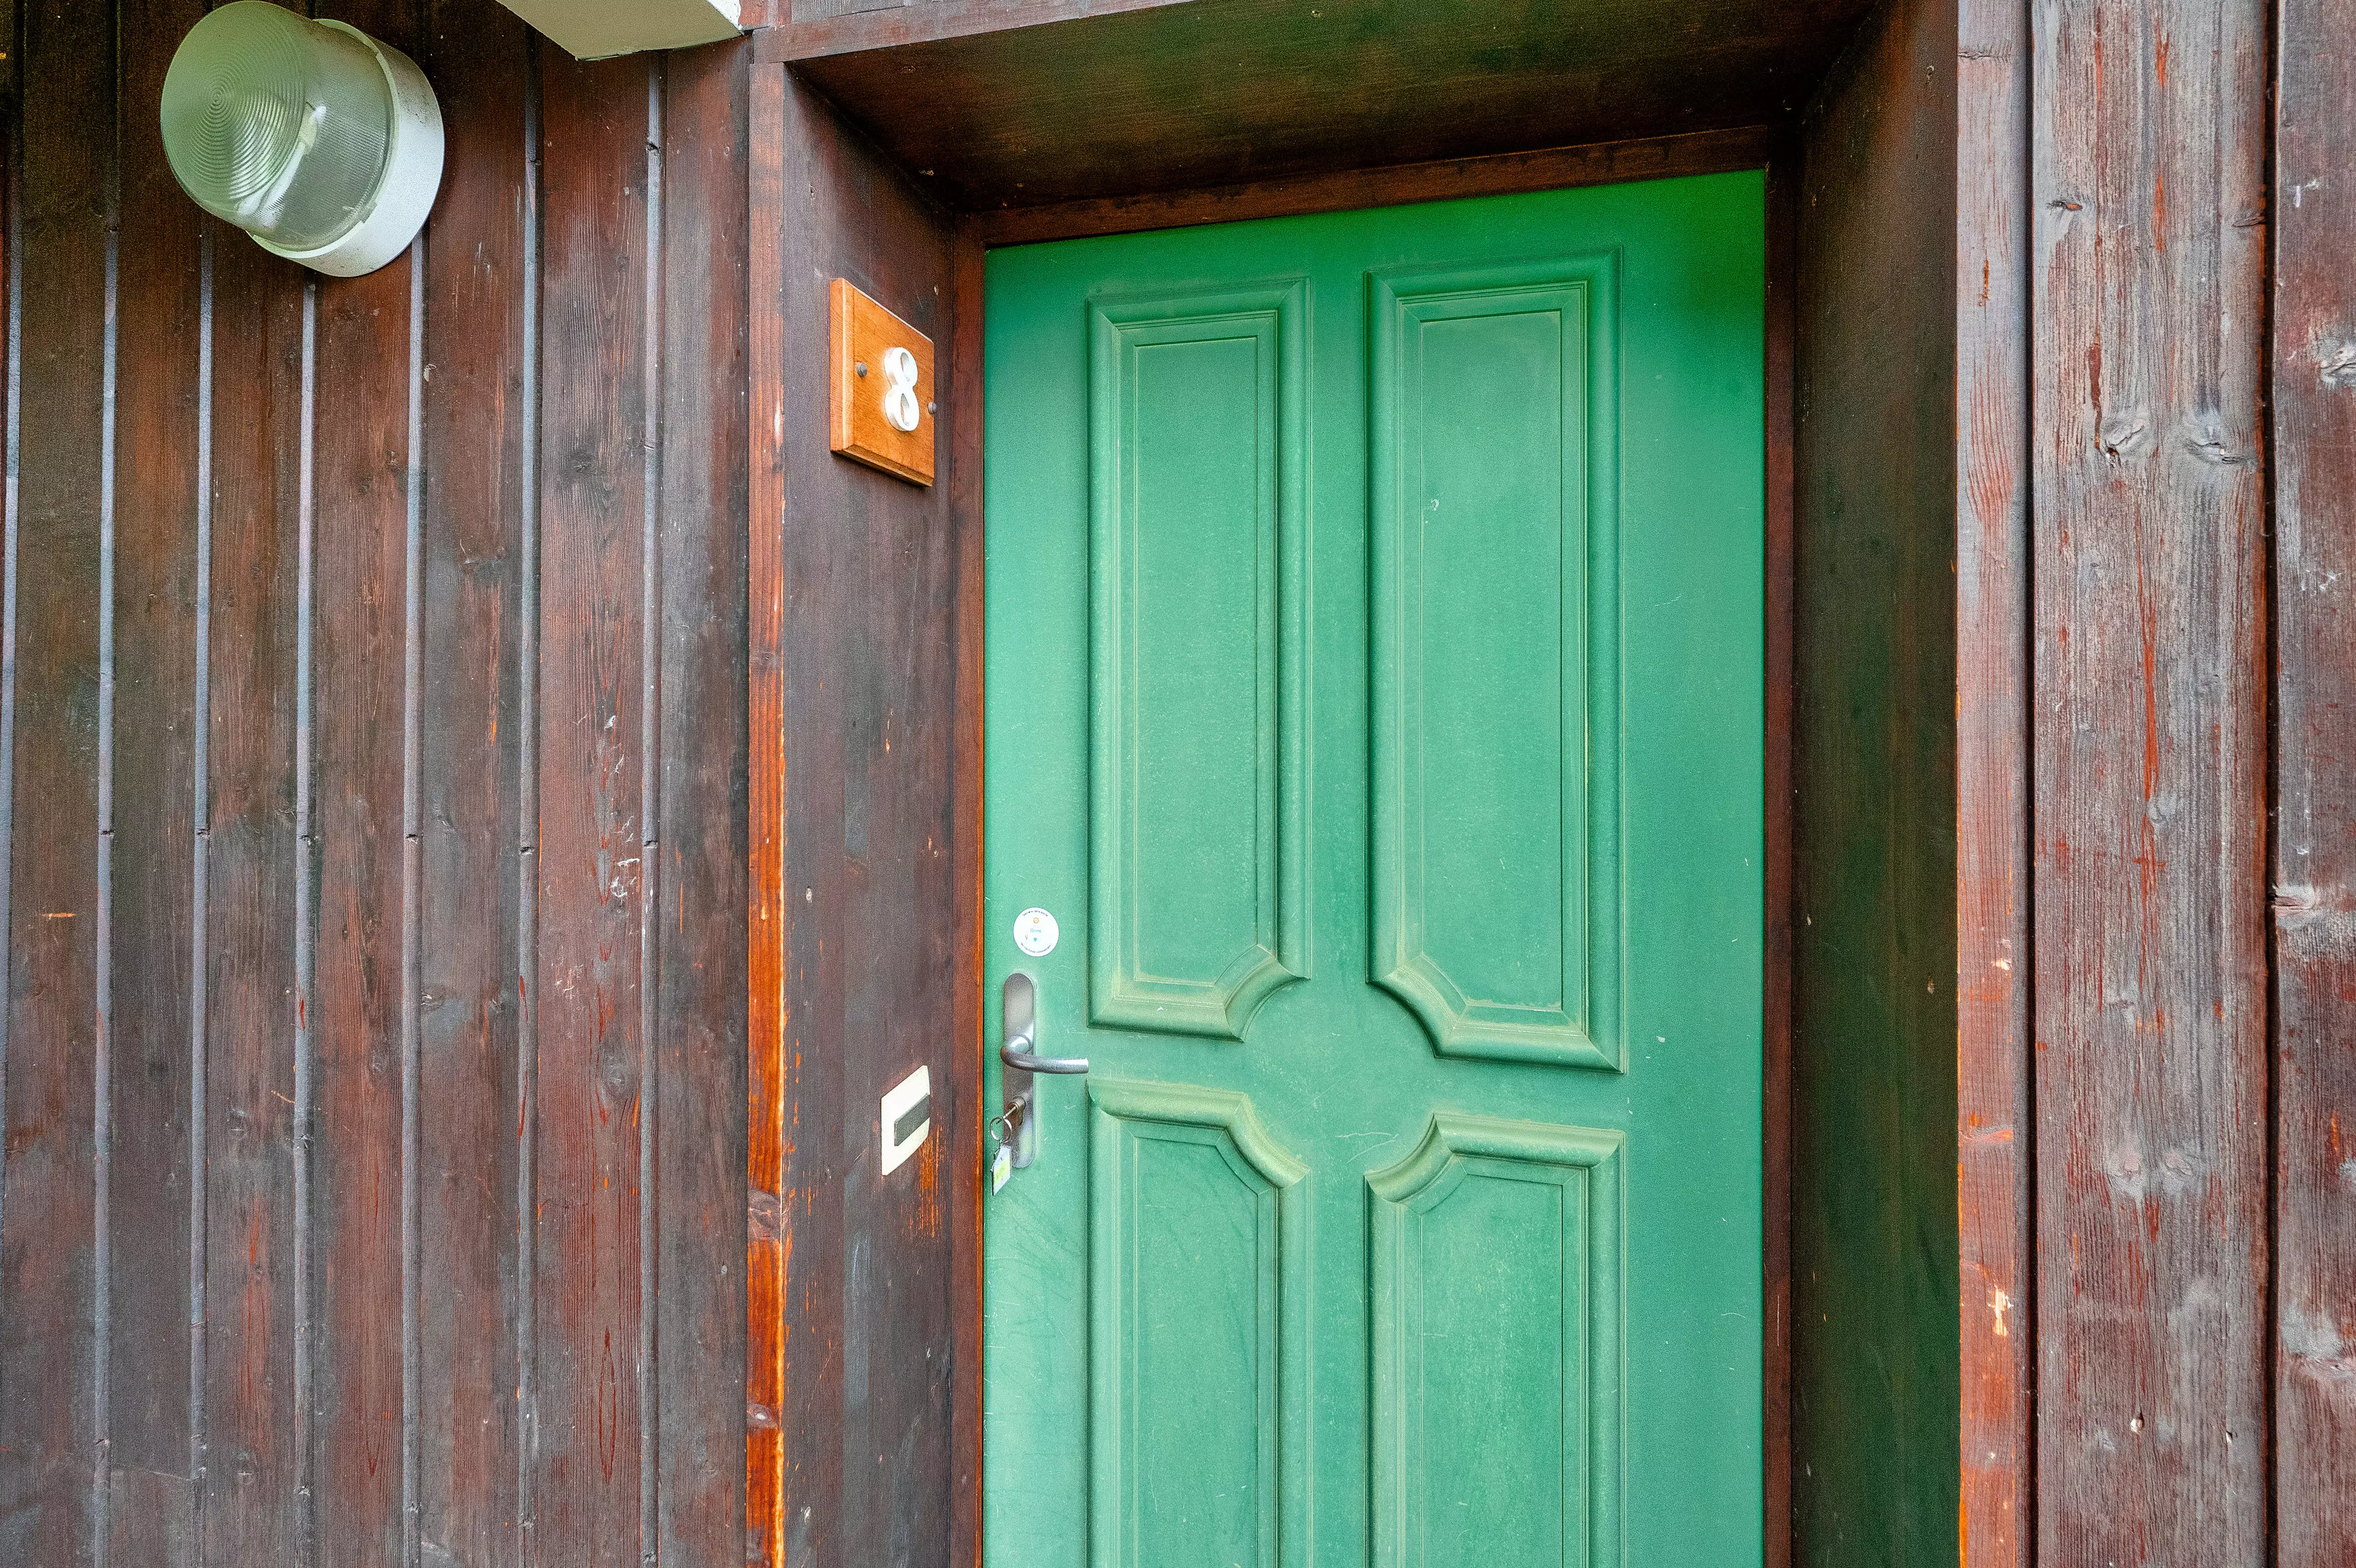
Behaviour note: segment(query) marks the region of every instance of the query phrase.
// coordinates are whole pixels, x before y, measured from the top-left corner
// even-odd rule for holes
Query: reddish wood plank
[[[520,89],[529,65],[526,28],[508,12],[475,0],[438,0],[427,10],[420,62],[435,84],[449,140],[443,186],[426,237],[423,652],[418,793],[421,815],[419,1251],[429,1282],[420,1299],[417,1492],[421,1553],[425,1564],[517,1563],[519,1420],[516,1386],[518,1098],[517,914],[519,848],[521,455],[528,414],[522,400],[526,128]]]
[[[111,1197],[110,1561],[177,1568],[195,1561],[189,1337],[192,813],[199,486],[198,349],[202,317],[199,211],[179,193],[162,154],[159,122],[141,107],[155,102],[169,53],[158,42],[124,48],[119,130],[123,159],[119,290],[123,352],[118,377],[112,911],[112,1101],[115,1134]],[[119,9],[128,40],[177,38],[203,13],[202,0],[134,0]]]
[[[537,1551],[552,1563],[636,1566],[641,1548],[639,1348],[641,1306],[639,1121],[647,1068],[641,1026],[641,731],[643,592],[647,70],[643,58],[582,65],[541,50],[545,220],[541,483],[538,1047],[540,1209],[535,1216],[538,1418],[533,1487]]]
[[[11,171],[11,334],[21,333],[10,583],[13,597],[7,915],[10,953],[0,1146],[0,1453],[30,1456],[0,1468],[0,1557],[66,1567],[100,1561],[104,1526],[100,1369],[96,1118],[100,1109],[94,1059],[102,1047],[97,973],[100,714],[101,498],[108,296],[107,233],[113,90],[112,15],[97,7],[27,7],[17,163]]]
[[[202,972],[206,1051],[205,1466],[198,1493],[204,1562],[296,1563],[308,1537],[297,1507],[294,1055],[297,844],[294,830],[297,594],[304,428],[301,416],[305,285],[298,269],[264,254],[236,231],[212,224],[215,261],[212,536],[209,664],[207,963]]]
[[[2028,1532],[2033,1454],[2029,1434],[2034,1324],[2029,1257],[2029,397],[2028,271],[2029,22],[2023,0],[1960,0],[1957,70],[1956,409],[1958,1204],[1960,1258],[1962,1560],[1967,1568],[2016,1568],[2033,1560]]]
[[[738,43],[670,54],[664,64],[663,443],[660,503],[660,805],[654,853],[661,856],[658,1030],[660,1067],[660,1515],[656,1544],[664,1563],[736,1563],[745,1561],[744,1361],[745,1343],[746,1105],[746,556],[748,520],[748,187],[745,163],[751,46]]]
[[[786,1308],[792,1246],[783,1207],[790,1138],[784,886],[785,705],[783,537],[787,228],[786,145],[787,83],[783,67],[762,65],[752,70],[749,88],[748,219],[749,362],[747,605],[748,822],[746,944],[748,1061],[747,1175],[746,1562],[759,1568],[783,1568],[783,1415],[789,1324]]]
[[[782,106],[786,204],[780,299],[787,354],[780,377],[782,494],[779,585],[779,703],[777,716],[783,962],[778,1086],[784,1138],[779,1174],[784,1266],[779,1391],[781,1549],[768,1568],[849,1563],[857,1540],[845,1522],[844,1363],[845,1162],[842,1112],[848,1092],[841,1032],[845,990],[845,919],[851,893],[845,873],[845,685],[829,643],[856,595],[850,551],[830,551],[802,531],[829,519],[840,488],[828,469],[841,461],[824,452],[825,382],[817,361],[795,346],[817,344],[832,241],[810,211],[818,185],[830,177],[833,123],[808,88],[786,76]],[[866,470],[877,486],[901,483]]]
[[[2258,0],[2048,0],[2040,6],[2034,67],[2032,318],[2037,349],[2030,478],[2035,504],[2034,715],[2038,1553],[2051,1563],[2188,1563],[2237,1568],[2266,1559],[2266,1144],[2265,495],[2258,414],[2264,312],[2265,15]]]
[[[319,280],[311,766],[316,972],[308,1004],[313,1122],[308,1216],[313,1246],[313,1503],[320,1539],[335,1560],[369,1568],[403,1559],[404,1405],[404,1093],[410,1002],[404,960],[406,856],[404,723],[410,601],[407,587],[411,382],[422,368],[412,363],[412,257],[406,253],[368,277]],[[412,47],[404,0],[346,0],[320,9],[402,48]]]
[[[2356,8],[2332,0],[2286,0],[2278,11],[2279,81],[2272,211],[2276,227],[2272,393],[2276,495],[2276,700],[2279,804],[2273,908],[2277,1004],[2275,1345],[2276,1561],[2283,1564],[2356,1563],[2356,535],[2349,497],[2356,493],[2356,298],[2349,266],[2356,249],[2356,195],[2345,176],[2356,163]]]

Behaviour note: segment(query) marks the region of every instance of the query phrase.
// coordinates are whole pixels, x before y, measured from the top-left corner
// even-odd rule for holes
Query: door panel
[[[1379,982],[1414,1013],[1444,1054],[1617,1067],[1616,645],[1612,256],[1606,254],[1541,264],[1372,279],[1373,779],[1375,940]],[[1609,1020],[1598,1045],[1590,1004]]]
[[[1305,1423],[1308,1219],[1303,1165],[1270,1141],[1242,1095],[1169,1085],[1104,1080],[1092,1083],[1090,1305],[1091,1517],[1098,1536],[1094,1563],[1178,1567],[1213,1562],[1263,1568],[1302,1563],[1301,1519],[1285,1515],[1305,1511],[1306,1479],[1298,1436]]]
[[[1763,912],[1763,189],[1756,173],[1084,241],[992,252],[987,278],[987,985],[1020,968],[1037,983],[1040,1052],[1091,1058],[1087,1078],[1035,1078],[1037,1154],[986,1209],[985,1555],[989,1567],[1582,1568],[1755,1563],[1762,1558],[1762,1028]],[[1038,957],[1016,948],[1014,917],[1035,905],[1056,915],[1061,943]]]
[[[1299,639],[1280,634],[1280,612],[1298,596],[1279,579],[1300,569],[1302,525],[1301,290],[1297,285],[1252,293],[1198,293],[1094,307],[1090,445],[1094,601],[1089,633],[1094,692],[1091,1022],[1101,1025],[1239,1039],[1254,1010],[1276,988],[1299,976],[1286,938],[1298,944],[1302,901],[1298,771],[1282,761],[1283,736],[1298,727],[1280,708],[1298,689],[1280,671]]]

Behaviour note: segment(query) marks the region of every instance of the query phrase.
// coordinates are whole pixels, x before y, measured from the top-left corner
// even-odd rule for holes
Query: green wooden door
[[[999,250],[987,270],[988,585],[986,971],[993,1047],[1001,983],[1017,969],[1036,980],[1041,1053],[1090,1058],[1087,1077],[1039,1078],[1038,1153],[986,1205],[985,1550],[989,1568],[1523,1568],[1755,1564],[1762,1557],[1763,179],[1740,174]],[[1014,935],[1026,909],[1054,916],[1056,945],[1034,957]]]

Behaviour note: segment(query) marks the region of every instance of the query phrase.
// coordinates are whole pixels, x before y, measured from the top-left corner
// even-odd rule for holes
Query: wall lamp
[[[402,252],[421,230],[438,189],[444,156],[443,123],[435,96],[421,70],[405,54],[337,21],[310,19],[263,0],[232,0],[199,19],[178,47],[165,79],[161,105],[162,137],[168,163],[180,186],[200,207],[244,231],[265,250],[329,275],[358,276],[375,271]]]

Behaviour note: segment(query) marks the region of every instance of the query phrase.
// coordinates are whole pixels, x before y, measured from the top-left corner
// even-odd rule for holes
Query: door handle
[[[1009,975],[1002,989],[1002,1041],[1000,1053],[1001,1063],[1007,1068],[1024,1072],[1066,1075],[1087,1074],[1090,1065],[1087,1058],[1044,1057],[1034,1054],[1037,1025],[1034,984],[1028,975],[1019,972]]]

